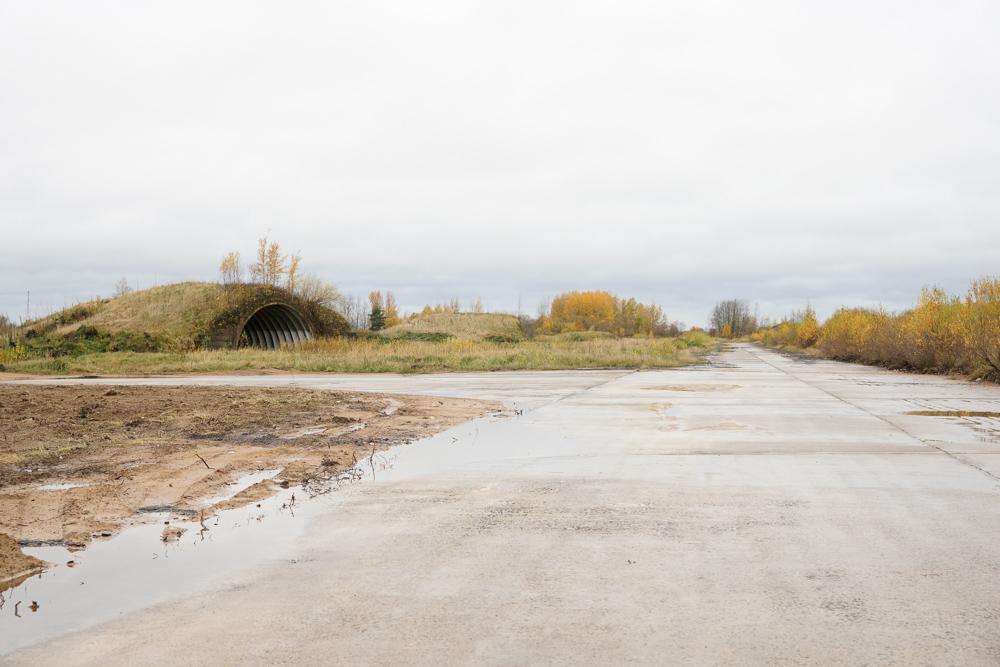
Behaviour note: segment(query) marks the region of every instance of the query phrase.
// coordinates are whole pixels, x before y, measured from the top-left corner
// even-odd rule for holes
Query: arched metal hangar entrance
[[[303,340],[312,339],[310,328],[299,314],[289,306],[275,303],[261,307],[250,316],[237,333],[237,347],[254,347],[268,349],[278,349],[283,345],[291,347]]]

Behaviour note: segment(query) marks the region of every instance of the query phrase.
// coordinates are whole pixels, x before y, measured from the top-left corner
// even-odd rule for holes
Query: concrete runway
[[[799,360],[751,346],[735,345],[708,367],[648,372],[556,372],[415,376],[295,376],[298,385],[495,398],[517,403],[524,415],[462,427],[429,441],[403,447],[375,483],[361,484],[315,516],[287,546],[288,556],[220,577],[198,590],[87,629],[27,647],[0,660],[3,665],[470,664],[731,664],[1000,665],[1000,418],[907,416],[913,410],[1000,412],[1000,388],[824,361]],[[199,378],[199,383],[284,385],[291,377]]]

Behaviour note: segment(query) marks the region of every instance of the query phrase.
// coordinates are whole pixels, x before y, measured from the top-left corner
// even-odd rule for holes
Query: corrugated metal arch
[[[236,335],[237,347],[255,347],[267,349],[277,349],[283,346],[291,347],[303,340],[312,339],[312,333],[305,321],[295,310],[285,304],[273,303],[256,309],[239,328]]]

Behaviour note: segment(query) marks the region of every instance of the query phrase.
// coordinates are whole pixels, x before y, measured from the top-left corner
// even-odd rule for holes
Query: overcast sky
[[[853,1],[545,2],[246,2],[61,2],[0,0],[0,313],[23,318],[29,289],[33,316],[112,290],[122,276],[141,288],[182,280],[215,280],[221,255],[234,250],[251,256],[257,238],[268,233],[287,250],[301,250],[305,267],[355,295],[388,288],[407,311],[457,296],[464,304],[480,296],[488,309],[535,311],[540,298],[571,290],[603,289],[661,304],[670,319],[703,326],[715,301],[741,296],[776,318],[810,301],[824,318],[840,305],[908,307],[927,283],[963,294],[971,278],[1000,271],[1000,2]]]

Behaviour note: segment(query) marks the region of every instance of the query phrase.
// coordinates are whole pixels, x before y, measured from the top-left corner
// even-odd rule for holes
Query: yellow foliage
[[[313,273],[307,273],[297,281],[297,292],[302,298],[331,308],[335,306],[340,302],[342,297],[338,289],[333,285],[324,281]]]
[[[385,323],[386,327],[394,326],[402,323],[402,319],[399,317],[398,308],[394,295],[391,291],[387,291],[385,295],[384,305]]]
[[[231,252],[224,256],[219,269],[220,280],[223,284],[230,285],[241,283],[243,278],[243,269],[241,263],[240,254],[237,252]]]
[[[808,303],[805,313],[796,333],[796,341],[799,346],[805,348],[811,347],[818,341],[819,335],[819,327],[815,313]]]
[[[990,277],[973,280],[964,300],[947,294],[938,287],[925,287],[916,305],[905,312],[890,314],[881,306],[874,308],[840,308],[820,327],[809,307],[800,321],[785,321],[774,327],[756,333],[755,339],[772,346],[795,344],[805,348],[816,343],[824,355],[834,358],[919,370],[956,370],[1000,376],[1000,280]]]
[[[11,364],[28,358],[28,350],[19,340],[16,344],[6,347],[0,347],[0,365],[5,364]]]
[[[422,309],[420,313],[414,313],[409,315],[406,319],[411,320],[429,315],[447,313],[459,313],[460,311],[458,299],[453,299],[445,304],[438,304],[432,308],[429,304]]]
[[[276,242],[269,242],[266,236],[259,239],[258,245],[257,260],[250,268],[251,279],[256,283],[277,286],[286,272],[285,265],[287,258],[281,254],[280,247]]]
[[[606,291],[574,292],[558,295],[552,302],[549,316],[540,319],[538,332],[544,335],[592,330],[609,332],[622,337],[662,334],[666,321],[660,307],[655,304],[645,305],[633,299],[621,299]]]
[[[968,344],[976,358],[994,373],[1000,373],[1000,278],[985,277],[978,280],[973,281],[965,302],[968,313]]]
[[[295,294],[302,279],[302,277],[299,271],[299,267],[301,260],[301,252],[298,251],[288,256],[289,265],[286,274],[286,287]]]

